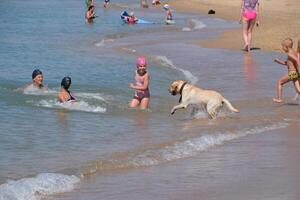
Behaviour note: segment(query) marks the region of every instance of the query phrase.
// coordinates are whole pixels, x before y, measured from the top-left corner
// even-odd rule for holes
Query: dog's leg
[[[173,115],[177,109],[182,109],[187,107],[188,106],[184,104],[181,104],[174,106],[171,111],[172,116]]]
[[[299,94],[297,93],[292,99],[292,100],[297,101],[299,98]]]
[[[222,106],[221,104],[211,101],[210,100],[206,106],[207,111],[210,119],[215,119],[217,117],[218,109],[218,107],[219,109],[221,105]]]

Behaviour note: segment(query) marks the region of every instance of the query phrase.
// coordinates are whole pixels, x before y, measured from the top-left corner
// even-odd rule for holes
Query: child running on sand
[[[299,38],[298,43],[297,53],[298,63],[298,72],[300,72],[300,40]],[[293,99],[296,100],[298,100],[300,96],[298,93],[297,93]],[[300,78],[300,77],[298,78],[299,80]]]
[[[293,80],[294,86],[298,94],[300,94],[299,75],[299,65],[298,67],[299,61],[299,53],[296,53],[293,49],[293,43],[292,39],[288,38],[286,38],[281,43],[283,51],[287,54],[287,59],[286,61],[282,61],[276,58],[274,61],[279,64],[284,65],[286,65],[288,69],[288,75],[286,75],[282,77],[278,80],[277,87],[277,98],[273,98],[273,101],[277,103],[281,103],[282,101],[282,89],[283,85]],[[298,49],[299,51],[299,47],[298,45]]]
[[[150,79],[149,75],[147,71],[147,67],[146,58],[144,57],[138,57],[136,65],[137,69],[135,74],[135,78],[136,84],[130,83],[129,87],[135,90],[135,94],[130,104],[130,107],[133,108],[137,107],[139,104],[141,109],[147,109],[148,107],[150,95],[149,88],[149,79]]]

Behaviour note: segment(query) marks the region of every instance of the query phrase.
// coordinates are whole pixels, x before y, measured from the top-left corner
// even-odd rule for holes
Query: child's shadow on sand
[[[249,51],[256,50],[261,50],[261,48],[257,47],[253,47],[249,49],[251,50]],[[248,50],[246,49],[240,49],[243,51],[248,52]]]

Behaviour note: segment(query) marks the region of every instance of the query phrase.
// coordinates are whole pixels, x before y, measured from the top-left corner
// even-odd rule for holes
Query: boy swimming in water
[[[283,85],[291,81],[293,81],[294,86],[298,94],[300,94],[299,74],[298,68],[299,60],[297,54],[293,49],[293,43],[292,39],[288,38],[286,38],[281,43],[283,51],[287,54],[287,59],[286,61],[282,61],[276,58],[274,61],[279,64],[287,66],[288,70],[288,74],[282,77],[278,80],[277,87],[277,98],[273,98],[273,101],[277,103],[281,103],[282,101],[282,89]],[[298,49],[299,51],[299,47],[298,45]]]
[[[45,92],[48,88],[43,85],[43,76],[42,72],[38,69],[35,69],[32,73],[32,80],[34,82],[30,84],[24,87],[25,88],[17,89],[23,91],[25,93],[37,93],[41,94]]]
[[[150,79],[149,75],[147,71],[147,67],[146,58],[144,57],[139,57],[137,60],[136,66],[137,68],[135,75],[135,79],[136,83],[134,84],[132,83],[128,86],[131,88],[135,90],[135,94],[130,104],[130,107],[133,108],[137,107],[139,104],[141,109],[146,109],[148,108],[150,95],[149,88],[149,79]]]

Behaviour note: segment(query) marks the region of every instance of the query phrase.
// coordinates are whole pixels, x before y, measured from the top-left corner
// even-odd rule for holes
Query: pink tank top
[[[136,70],[136,75],[135,76],[136,84],[135,82],[136,85],[141,87],[142,86],[144,85],[145,77],[147,76],[145,76],[147,73],[143,76],[140,76],[137,72]],[[139,90],[137,91],[140,92],[148,91],[148,87],[147,89],[143,91]]]

